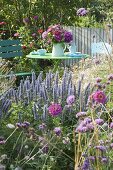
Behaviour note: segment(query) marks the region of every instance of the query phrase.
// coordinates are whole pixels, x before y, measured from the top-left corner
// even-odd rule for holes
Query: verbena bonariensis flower
[[[113,80],[113,74],[109,74],[111,75],[108,75],[108,80]]]
[[[99,77],[97,77],[96,80],[97,83],[101,82],[103,80]]]
[[[105,124],[104,123],[104,120],[99,118],[97,119],[95,119],[96,124],[101,125]]]
[[[93,100],[97,103],[105,104],[107,100],[107,98],[104,92],[99,90],[95,92],[91,95],[92,100]]]
[[[89,170],[90,166],[90,163],[88,158],[87,157],[84,161],[84,162],[81,168],[83,170]]]
[[[109,163],[108,162],[108,158],[106,157],[102,157],[101,162],[105,164]]]
[[[85,8],[81,8],[77,10],[77,15],[80,16],[85,16],[88,12]]]
[[[33,19],[36,20],[38,19],[38,16],[33,16]]]
[[[55,127],[53,131],[54,131],[57,136],[59,136],[61,133],[61,128],[59,127]]]
[[[71,96],[68,96],[66,101],[68,105],[72,105],[75,101],[75,96],[73,95],[69,95]]]
[[[51,116],[52,114],[53,118],[54,116],[58,116],[62,111],[62,108],[60,104],[54,103],[56,104],[51,104],[48,108],[48,110]]]
[[[95,149],[97,149],[103,152],[107,151],[106,150],[106,147],[102,145],[97,145],[99,146],[95,146]]]
[[[110,128],[113,129],[113,122],[110,123]]]
[[[23,22],[25,23],[29,23],[29,18],[27,17],[28,18],[23,18]]]
[[[39,129],[42,130],[44,130],[46,128],[46,124],[44,123],[43,123],[39,125]]]
[[[76,118],[83,117],[87,115],[87,112],[79,112],[76,114]]]

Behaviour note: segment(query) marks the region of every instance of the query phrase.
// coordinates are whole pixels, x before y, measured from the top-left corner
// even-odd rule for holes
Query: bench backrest
[[[19,57],[23,55],[22,50],[21,44],[20,40],[0,40],[0,58],[6,58]]]

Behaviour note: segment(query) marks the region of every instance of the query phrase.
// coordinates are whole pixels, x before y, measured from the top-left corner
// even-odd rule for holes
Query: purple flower
[[[84,161],[84,162],[81,169],[84,170],[88,170],[90,166],[90,163],[88,158],[87,157]]]
[[[38,19],[38,16],[33,16],[33,19],[36,20]]]
[[[91,123],[92,119],[91,121],[91,118],[87,117],[84,119],[84,122],[86,125],[90,123]]]
[[[99,90],[97,91],[92,94],[92,98],[95,102],[105,104],[107,100],[107,98],[104,92]]]
[[[108,80],[113,80],[113,74],[109,74],[111,75],[108,75]]]
[[[5,142],[7,141],[4,140],[0,141],[0,145],[7,143]]]
[[[61,128],[59,127],[55,127],[54,130],[55,133],[58,137],[61,133]]]
[[[88,159],[92,162],[96,161],[95,160],[95,157],[93,156],[89,156]]]
[[[110,123],[110,128],[113,129],[113,122]]]
[[[29,23],[29,18],[27,17],[28,18],[23,18],[23,22],[25,23]]]
[[[16,123],[16,125],[18,128],[22,127],[22,123],[18,123],[20,122]]]
[[[94,130],[94,126],[92,122],[90,124],[89,122],[86,126],[88,130],[89,131],[90,131]]]
[[[103,152],[107,151],[106,150],[106,147],[101,145],[97,146],[95,146],[95,148]]]
[[[83,117],[87,115],[87,112],[79,112],[76,114],[76,118]]]
[[[38,35],[35,33],[33,33],[32,36],[35,37]]]
[[[111,143],[110,146],[110,148],[113,148],[113,143]]]
[[[26,128],[30,126],[30,123],[26,121],[25,120],[22,124],[22,127]]]
[[[101,82],[103,80],[99,77],[97,77],[96,80],[97,83]]]
[[[73,95],[69,95],[71,96],[68,96],[66,101],[68,105],[72,105],[75,101],[75,96]]]
[[[39,125],[39,129],[42,130],[44,130],[46,127],[45,123],[43,123]]]
[[[68,43],[72,41],[73,40],[73,36],[71,32],[69,32],[65,31],[64,35],[64,39],[66,43]]]
[[[96,124],[100,125],[104,124],[104,120],[99,118],[97,119],[95,119]]]
[[[81,8],[77,10],[77,15],[80,16],[85,16],[88,12],[85,8]]]
[[[79,125],[76,129],[77,132],[84,133],[88,131],[88,128],[85,126]]]
[[[60,35],[56,35],[55,34],[54,39],[59,42],[62,40],[62,36]]]
[[[102,157],[101,162],[105,164],[108,163],[108,158],[106,157]]]
[[[20,36],[19,33],[15,33],[14,36],[15,37],[19,37]]]
[[[56,104],[51,104],[48,109],[49,113],[53,116],[57,116],[58,115],[62,112],[62,108],[60,104],[54,103]]]

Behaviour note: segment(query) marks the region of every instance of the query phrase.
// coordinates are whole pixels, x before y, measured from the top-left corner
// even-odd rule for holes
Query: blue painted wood
[[[0,52],[6,52],[7,53],[9,51],[22,51],[22,48],[19,44],[18,46],[16,45],[12,46],[8,46],[2,47],[0,48]]]
[[[21,52],[8,52],[6,53],[0,53],[0,57],[2,58],[6,58],[7,60],[7,58],[18,57],[22,56],[24,54]]]
[[[18,45],[20,44],[20,40],[0,40],[0,46],[4,46],[15,45],[15,44]]]

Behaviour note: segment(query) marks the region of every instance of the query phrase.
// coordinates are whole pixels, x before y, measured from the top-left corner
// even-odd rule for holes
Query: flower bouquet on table
[[[63,56],[64,55],[64,51],[63,47],[65,47],[65,43],[70,43],[73,39],[72,33],[66,30],[59,24],[58,25],[54,25],[49,27],[50,28],[46,29],[48,30],[42,33],[42,38],[48,42],[49,43],[53,43],[52,56],[55,57]]]

